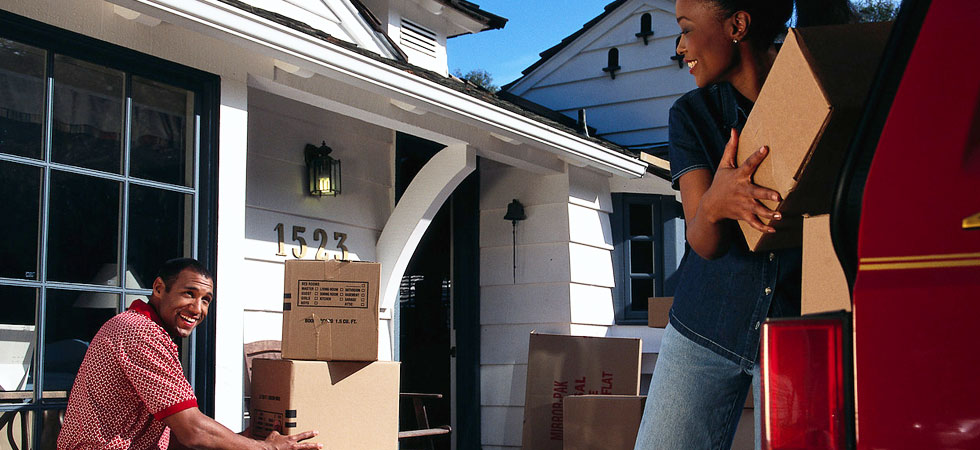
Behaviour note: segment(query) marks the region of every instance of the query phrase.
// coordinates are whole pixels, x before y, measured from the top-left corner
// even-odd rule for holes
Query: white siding
[[[579,109],[586,109],[588,125],[596,128],[598,135],[621,145],[641,145],[665,142],[667,138],[666,127],[668,109],[680,95],[696,87],[686,67],[679,68],[671,58],[675,53],[675,40],[679,32],[675,19],[673,2],[664,0],[632,0],[622,5],[514,85],[510,92],[575,118]],[[649,37],[647,46],[635,35],[640,29],[640,17],[645,13],[651,14],[653,35]],[[601,69],[607,66],[607,55],[610,48],[618,48],[620,69],[613,79]]]

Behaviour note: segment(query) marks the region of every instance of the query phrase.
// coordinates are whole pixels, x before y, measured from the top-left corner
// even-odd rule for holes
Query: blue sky
[[[501,86],[514,80],[521,76],[521,71],[539,59],[539,53],[559,43],[561,39],[577,31],[587,22],[602,13],[604,6],[613,0],[473,0],[483,10],[510,19],[502,30],[493,30],[449,39],[448,44],[449,71],[454,73],[457,68],[465,73],[471,70],[484,69],[492,75],[494,84]]]
[[[453,38],[448,40],[448,59],[450,73],[458,69],[464,73],[477,69],[484,69],[492,75],[494,84],[501,86],[517,79],[523,70],[539,59],[539,53],[559,43],[562,39],[578,30],[588,21],[602,13],[605,6],[613,0],[474,0],[483,10],[510,19],[502,30],[486,31],[472,35],[466,35]],[[894,4],[899,4],[900,0],[887,0]],[[864,4],[862,0],[851,3]]]

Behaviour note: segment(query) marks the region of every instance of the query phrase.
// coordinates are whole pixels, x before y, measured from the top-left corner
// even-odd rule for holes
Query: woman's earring
[[[739,41],[737,40],[739,39],[733,39],[733,44],[736,44],[737,45]]]

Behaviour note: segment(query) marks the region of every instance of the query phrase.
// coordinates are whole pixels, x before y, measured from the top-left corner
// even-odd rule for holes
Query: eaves
[[[442,115],[479,123],[491,132],[513,135],[555,154],[618,176],[639,177],[646,172],[647,164],[632,155],[608,148],[603,142],[560,129],[549,123],[494,104],[439,83],[339,44],[248,12],[218,0],[112,0],[122,6],[158,17],[163,13],[169,21],[224,40],[230,40],[274,58],[279,58],[340,82],[358,85],[380,92],[400,101],[423,105],[427,109]]]

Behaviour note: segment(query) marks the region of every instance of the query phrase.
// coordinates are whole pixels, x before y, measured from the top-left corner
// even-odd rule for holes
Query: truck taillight
[[[761,382],[761,436],[763,449],[843,449],[849,447],[851,425],[845,376],[850,365],[845,356],[849,348],[845,313],[831,317],[772,320],[767,321],[762,328],[760,364]]]

